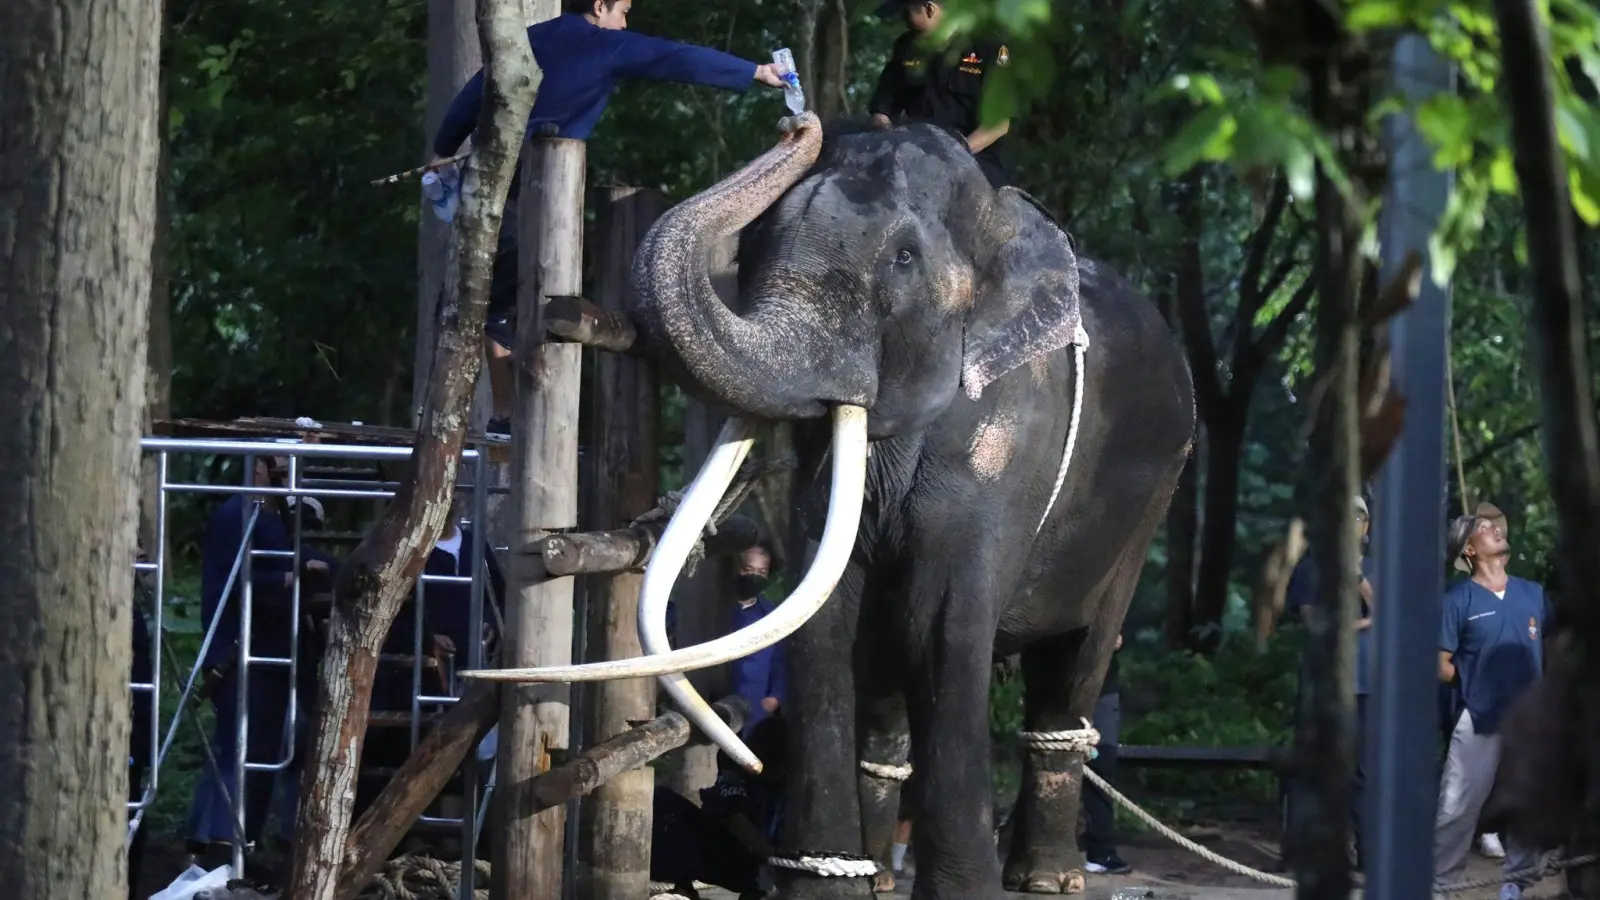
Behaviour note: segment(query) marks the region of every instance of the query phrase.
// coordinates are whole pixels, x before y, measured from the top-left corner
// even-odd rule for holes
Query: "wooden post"
[[[677,645],[686,646],[716,638],[725,633],[730,620],[731,590],[727,560],[708,559],[700,565],[693,577],[682,579],[677,598]],[[699,400],[690,399],[685,410],[684,483],[692,480],[708,456],[725,419],[724,413]],[[698,791],[715,783],[717,746],[695,745],[684,750],[671,787],[698,804]],[[724,303],[737,304],[734,255],[735,239],[730,238],[712,246],[710,265],[713,284]],[[721,696],[728,693],[727,665],[687,673],[691,683],[702,696]]]
[[[654,507],[659,491],[657,376],[654,366],[643,359],[602,351],[596,353],[586,445],[593,462],[584,491],[584,528],[596,531],[619,529]],[[619,773],[596,789],[582,807],[583,832],[589,866],[581,896],[594,900],[634,900],[648,893],[654,770],[646,766]],[[599,308],[615,314],[623,310],[634,254],[648,229],[667,206],[661,193],[632,187],[612,187],[598,192],[600,245],[596,261],[595,294]],[[634,571],[589,577],[589,646],[599,659],[622,659],[643,655],[637,631],[637,602],[643,574]],[[654,717],[655,679],[635,678],[595,684],[585,740],[597,743],[628,731],[633,723]]]
[[[520,289],[515,354],[512,459],[514,525],[513,548],[519,550],[554,532],[577,525],[577,450],[582,345],[544,341],[543,306],[548,295],[580,295],[585,147],[583,141],[550,138],[531,141],[525,151],[519,213],[521,217]],[[570,687],[564,684],[508,685],[502,696],[496,803],[499,827],[493,830],[491,896],[497,900],[561,897],[565,810],[559,807],[534,814],[528,792],[532,779],[552,766],[551,753],[568,747]],[[565,665],[571,660],[574,585],[571,578],[547,576],[540,557],[517,553],[509,570],[504,665],[519,667]]]

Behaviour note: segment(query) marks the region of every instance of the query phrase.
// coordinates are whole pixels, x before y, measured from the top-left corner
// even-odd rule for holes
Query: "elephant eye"
[[[900,265],[909,265],[913,259],[913,254],[911,250],[907,249],[901,249],[896,256],[896,263]]]

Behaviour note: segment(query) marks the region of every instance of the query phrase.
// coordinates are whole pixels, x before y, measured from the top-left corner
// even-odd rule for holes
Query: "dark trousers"
[[[497,240],[492,266],[488,305],[484,330],[487,337],[508,350],[513,349],[517,307],[517,293],[519,227],[516,203],[509,198]],[[439,322],[443,314],[443,303],[446,287],[441,281],[435,305],[435,323]]]
[[[671,789],[659,785],[654,791],[650,880],[685,885],[697,880],[740,894],[757,892],[760,860],[746,850],[719,821]]]
[[[1090,861],[1099,861],[1116,854],[1114,835],[1115,812],[1112,798],[1104,791],[1086,779],[1081,797],[1087,825],[1080,845]],[[1113,692],[1101,696],[1096,703],[1093,716],[1093,725],[1100,734],[1096,757],[1086,765],[1109,784],[1115,785],[1120,735],[1120,693]]]
[[[151,713],[151,695],[142,692],[134,694],[132,698],[128,786],[128,802],[138,802],[142,796],[143,781],[152,763],[150,743]],[[135,899],[142,868],[142,859],[149,826],[147,813],[128,848],[127,869],[130,900]],[[151,676],[147,669],[140,673],[136,662],[134,680],[147,682]],[[130,822],[133,813],[129,812]]]
[[[208,766],[197,785],[189,824],[191,837],[201,842],[230,841],[234,835],[228,798],[235,796],[235,754],[238,714],[238,692],[237,669],[220,679],[211,698],[217,716],[213,743],[214,753],[222,776],[220,784]],[[286,669],[255,665],[249,672],[248,722],[246,761],[252,763],[276,763],[283,759],[286,751],[285,730],[289,698],[289,674]],[[246,773],[244,829],[247,841],[258,841],[274,799],[274,786],[281,776],[286,801],[294,796],[301,759],[298,752],[286,772],[254,771]],[[305,733],[304,716],[298,716],[296,730]],[[287,834],[293,827],[292,821],[282,823]],[[293,804],[285,803],[292,816]]]

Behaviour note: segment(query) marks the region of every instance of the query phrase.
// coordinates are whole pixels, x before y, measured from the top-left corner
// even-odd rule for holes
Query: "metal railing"
[[[304,478],[302,460],[408,460],[411,447],[316,444],[279,440],[144,438],[142,451],[157,455],[158,491],[154,562],[135,562],[135,574],[154,576],[154,607],[150,625],[151,679],[130,684],[132,696],[150,696],[150,761],[138,801],[128,802],[130,843],[158,793],[161,766],[167,758],[229,604],[238,598],[237,699],[233,759],[217,761],[211,751],[211,736],[202,734],[207,763],[228,805],[233,833],[231,867],[235,878],[244,877],[246,783],[250,773],[283,775],[294,763],[297,744],[305,500],[294,501],[289,550],[256,548],[264,497],[382,500],[393,498],[399,483],[342,478]],[[169,721],[162,723],[160,697],[164,645],[169,493],[244,495],[242,536],[219,599]],[[471,483],[455,487],[471,494],[471,541],[461,546],[460,559],[470,561],[470,576],[421,575],[415,587],[409,746],[413,751],[421,738],[422,707],[455,704],[459,690],[452,665],[439,667],[445,695],[424,694],[422,682],[426,587],[430,584],[465,584],[469,587],[468,642],[464,649],[469,669],[484,667],[484,605],[487,569],[486,523],[488,494],[506,491],[488,486],[485,454],[468,448],[461,455],[471,471]],[[290,624],[288,656],[257,656],[252,652],[253,562],[267,559],[289,560]],[[257,666],[288,670],[288,698],[281,756],[270,760],[248,759],[250,671]],[[173,483],[169,478],[172,453],[242,457],[244,484]],[[461,769],[465,808],[475,813],[451,818],[421,817],[422,823],[460,826],[464,859],[472,857],[487,798],[480,798],[478,753],[469,753]],[[257,458],[287,457],[284,486],[254,484]],[[473,866],[462,866],[461,898],[472,897]],[[231,764],[231,791],[221,768]]]

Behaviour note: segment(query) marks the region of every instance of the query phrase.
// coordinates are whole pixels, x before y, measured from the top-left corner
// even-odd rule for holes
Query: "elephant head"
[[[671,208],[648,233],[635,258],[631,314],[648,345],[701,392],[736,410],[652,555],[641,594],[639,622],[645,657],[555,668],[473,673],[504,681],[578,681],[657,675],[688,716],[736,761],[758,771],[760,764],[680,674],[737,659],[794,632],[826,602],[850,557],[862,509],[868,441],[924,429],[955,401],[979,399],[987,383],[1067,344],[1087,345],[1081,321],[1077,261],[1068,236],[1025,193],[991,188],[959,135],[928,125],[824,135],[819,120],[810,113],[783,122],[783,136],[774,148],[716,186]],[[684,560],[750,447],[754,419],[811,419],[831,413],[835,420],[832,491],[827,521],[810,569],[794,592],[773,613],[735,634],[674,651],[665,638],[665,602]],[[738,287],[743,313],[732,312],[713,289],[709,259],[712,242],[740,232]]]

